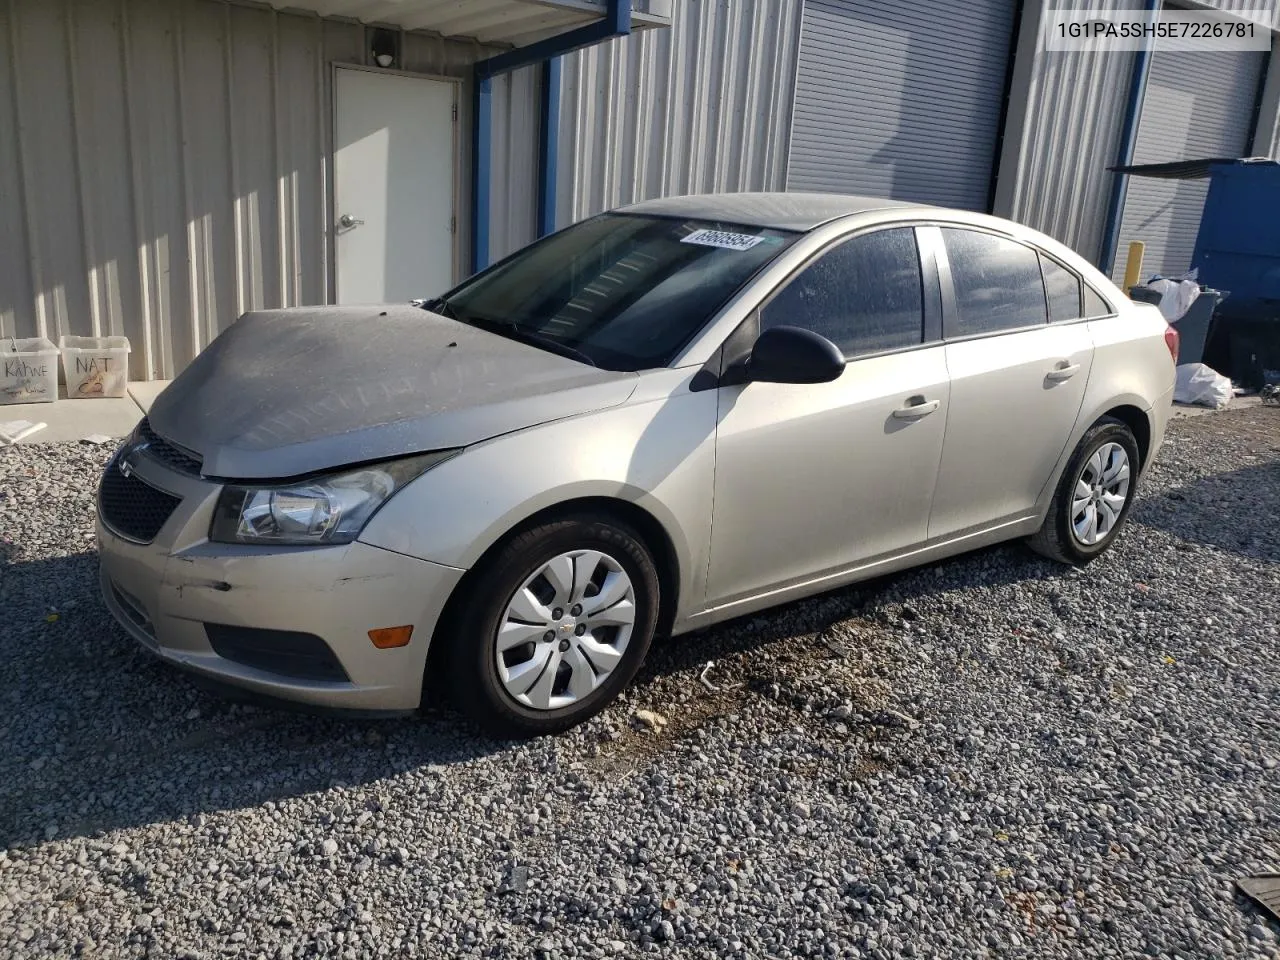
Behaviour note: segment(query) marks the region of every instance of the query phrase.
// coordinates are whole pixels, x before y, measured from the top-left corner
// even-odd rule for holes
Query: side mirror
[[[838,378],[844,370],[846,362],[840,349],[828,339],[810,330],[788,326],[778,326],[766,330],[756,340],[746,365],[746,378],[752,381],[803,384],[830,382]]]

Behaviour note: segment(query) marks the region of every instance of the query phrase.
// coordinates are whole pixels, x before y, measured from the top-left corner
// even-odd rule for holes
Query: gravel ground
[[[52,443],[0,451],[0,786],[0,957],[457,956],[943,957],[1276,956],[1279,927],[1232,890],[1234,877],[1280,867],[1280,539],[1280,410],[1258,408],[1178,421],[1122,542],[1086,570],[1061,569],[1015,545],[992,549],[658,645],[627,699],[570,735],[521,745],[478,738],[448,713],[379,724],[318,719],[222,702],[141,653],[114,627],[95,595],[91,487],[108,450]]]

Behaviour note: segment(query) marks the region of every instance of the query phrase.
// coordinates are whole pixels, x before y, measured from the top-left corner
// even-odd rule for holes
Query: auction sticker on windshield
[[[749,250],[763,241],[764,237],[729,232],[700,229],[683,238],[681,242],[720,248],[739,250]]]

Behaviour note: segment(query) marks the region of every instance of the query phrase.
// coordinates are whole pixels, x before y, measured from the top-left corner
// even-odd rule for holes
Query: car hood
[[[295,477],[348,464],[465,445],[552,420],[578,415],[623,403],[636,388],[637,374],[602,370],[435,314],[413,306],[300,308],[247,314],[219,335],[156,399],[147,415],[154,433],[203,457],[203,474],[219,478],[254,479]]]

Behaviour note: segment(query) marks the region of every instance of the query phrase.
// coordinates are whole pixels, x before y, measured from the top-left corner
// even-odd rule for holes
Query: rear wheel
[[[1088,430],[1078,445],[1061,477],[1042,527],[1029,540],[1029,546],[1043,555],[1069,564],[1085,564],[1104,552],[1119,534],[1134,500],[1139,464],[1138,446],[1130,428],[1119,420],[1104,418]]]
[[[659,582],[653,560],[641,539],[622,523],[595,514],[558,519],[517,534],[488,559],[472,582],[447,659],[453,698],[460,708],[488,730],[501,736],[528,736],[563,731],[600,711],[631,681],[650,645],[658,618]]]

